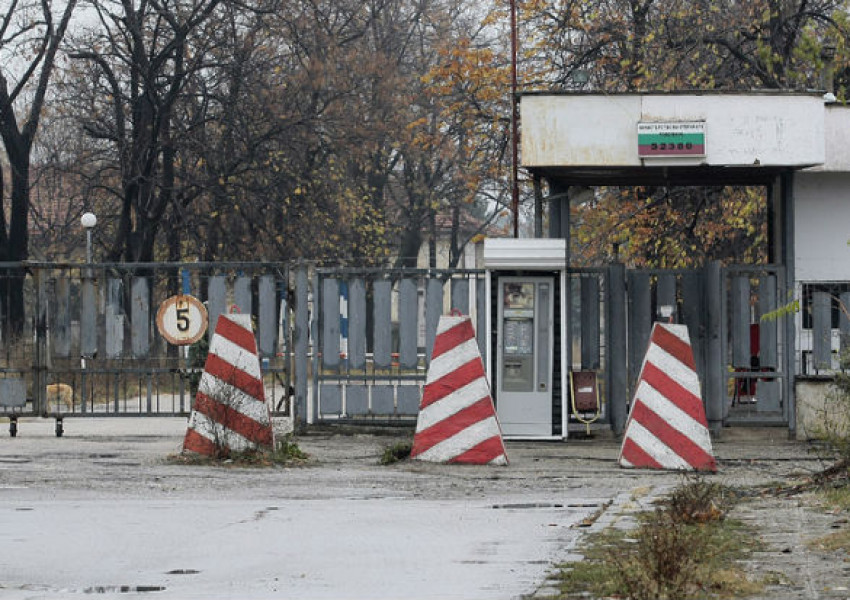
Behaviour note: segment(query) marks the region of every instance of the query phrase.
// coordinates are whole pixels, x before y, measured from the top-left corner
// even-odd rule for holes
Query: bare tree
[[[49,0],[33,1],[13,0],[0,17],[0,133],[8,160],[11,188],[7,199],[4,187],[0,187],[0,261],[18,262],[28,258],[30,190],[30,176],[33,145],[37,134],[57,53],[76,5],[76,0],[67,0],[56,23],[54,12],[54,3]],[[5,318],[13,331],[20,331],[23,325],[24,312],[23,293],[23,271],[17,270],[10,273],[11,277],[0,279],[0,297],[4,299]]]
[[[171,205],[175,188],[176,151],[174,138],[175,112],[189,74],[204,67],[206,59],[205,28],[222,0],[202,0],[185,6],[157,0],[143,0],[136,5],[128,0],[94,2],[100,27],[75,43],[78,48],[71,57],[91,62],[94,87],[98,95],[90,99],[92,110],[83,128],[87,134],[110,145],[118,158],[120,170],[120,205],[114,237],[107,251],[106,259],[147,262],[154,259],[155,242],[166,212]]]
[[[843,42],[846,32],[847,0],[754,0],[747,2],[728,0],[612,0],[587,2],[570,0],[542,10],[531,10],[524,14],[526,43],[534,47],[537,60],[528,79],[538,83],[556,83],[562,86],[614,91],[649,89],[749,89],[757,87],[792,89],[818,88],[817,66],[820,47],[826,43]]]

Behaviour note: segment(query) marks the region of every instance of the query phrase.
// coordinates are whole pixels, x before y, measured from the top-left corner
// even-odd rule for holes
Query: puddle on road
[[[157,586],[139,585],[135,586],[123,585],[121,586],[94,586],[84,589],[82,593],[89,594],[139,593],[160,592],[165,590],[166,586]]]
[[[494,509],[529,509],[552,508],[564,508],[564,504],[558,503],[514,503],[512,504],[496,504],[491,507]]]
[[[571,509],[582,508],[580,509],[594,508],[599,509],[604,507],[606,503],[594,502],[573,502],[571,503],[522,503],[500,504],[491,505],[493,509],[525,510],[536,509],[561,509],[566,508]]]
[[[0,463],[13,464],[24,464],[32,462],[31,458],[19,456],[7,456],[0,458]]]
[[[166,572],[167,575],[190,575],[199,574],[200,572],[199,570],[191,569],[176,569]]]
[[[274,506],[270,506],[262,510],[256,511],[253,518],[254,521],[258,521],[267,516],[271,512],[278,511],[280,507]]]

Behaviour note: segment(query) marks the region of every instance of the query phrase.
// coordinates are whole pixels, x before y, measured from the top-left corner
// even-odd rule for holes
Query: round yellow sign
[[[191,295],[175,295],[162,302],[157,313],[156,321],[159,332],[170,343],[176,345],[189,345],[200,339],[204,334],[208,326],[208,313],[202,302]]]

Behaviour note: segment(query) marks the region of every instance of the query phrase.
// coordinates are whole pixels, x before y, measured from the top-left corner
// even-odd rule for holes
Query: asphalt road
[[[631,502],[649,499],[682,481],[678,473],[620,469],[616,463],[618,445],[605,437],[561,443],[508,442],[508,467],[439,465],[409,461],[390,466],[378,465],[382,450],[397,439],[391,436],[343,435],[332,429],[299,437],[296,443],[312,457],[305,465],[285,468],[234,468],[177,464],[167,459],[180,451],[186,419],[66,419],[64,437],[55,438],[52,420],[22,420],[17,438],[0,438],[0,598],[104,598],[452,598],[498,600],[523,597],[543,585],[553,563],[569,558],[584,529],[574,525],[591,515],[627,509]],[[765,481],[818,466],[800,444],[788,442],[784,430],[736,432],[715,446],[723,480],[731,484]]]
[[[598,510],[612,496],[609,488],[586,490],[569,485],[529,485],[528,474],[519,467],[464,467],[409,463],[402,466],[380,467],[377,459],[391,438],[368,436],[307,436],[298,442],[312,457],[306,465],[292,468],[233,468],[172,464],[166,459],[179,451],[186,424],[184,419],[67,419],[63,438],[55,438],[51,421],[21,421],[17,438],[0,438],[0,597],[13,599],[75,597],[244,598],[514,598],[533,591],[545,577],[551,563],[567,556],[579,533],[570,526]]]

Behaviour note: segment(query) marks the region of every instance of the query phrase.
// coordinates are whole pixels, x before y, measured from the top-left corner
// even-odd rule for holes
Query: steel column
[[[627,387],[627,341],[625,267],[620,263],[616,263],[609,266],[608,273],[608,293],[606,305],[607,311],[608,383],[607,387],[612,432],[618,436],[623,434],[627,417],[628,392]]]
[[[709,429],[714,434],[719,434],[722,429],[726,399],[725,383],[726,379],[725,367],[723,359],[723,285],[721,265],[718,261],[713,261],[705,267],[706,274],[705,285],[707,322],[706,341],[706,378],[705,408]]]

